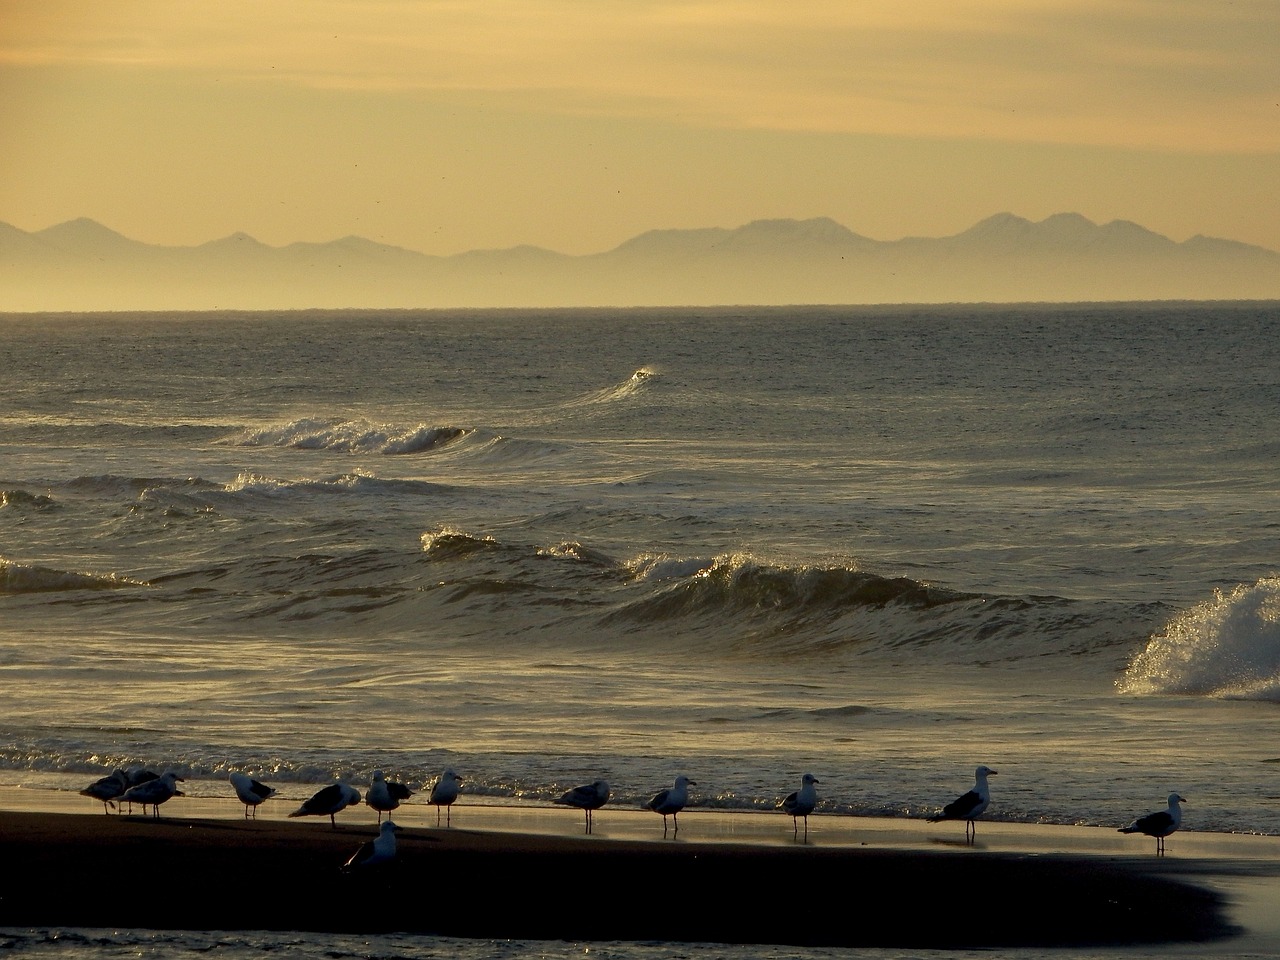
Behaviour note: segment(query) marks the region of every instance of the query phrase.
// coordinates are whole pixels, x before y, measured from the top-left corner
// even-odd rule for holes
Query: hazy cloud
[[[0,40],[7,64],[87,63],[144,69],[184,69],[245,83],[284,82],[323,88],[405,89],[434,94],[482,92],[554,112],[631,115],[729,127],[965,138],[976,137],[1185,150],[1268,151],[1280,148],[1280,4],[1265,0],[1224,3],[1219,0],[948,0],[787,3],[770,0],[583,2],[579,0],[467,3],[444,0],[234,0],[215,4],[153,0],[107,4],[40,1],[11,3]]]

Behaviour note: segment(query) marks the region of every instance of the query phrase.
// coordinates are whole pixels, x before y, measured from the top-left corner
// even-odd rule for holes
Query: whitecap
[[[1215,591],[1214,597],[1174,617],[1132,661],[1116,687],[1124,694],[1190,694],[1229,698],[1280,700],[1280,578],[1264,578],[1251,585],[1241,584],[1228,593]]]

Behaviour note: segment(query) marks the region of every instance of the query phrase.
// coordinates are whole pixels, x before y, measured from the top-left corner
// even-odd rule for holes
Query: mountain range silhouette
[[[354,236],[323,243],[295,243],[273,248],[242,232],[196,246],[159,246],[132,240],[91,219],[81,218],[30,233],[0,222],[0,312],[224,309],[562,307],[1276,299],[1280,297],[1280,253],[1257,246],[1198,235],[1180,243],[1121,219],[1100,225],[1076,213],[1057,214],[1037,222],[1001,212],[954,236],[879,241],[857,234],[829,218],[758,220],[737,228],[652,230],[599,254],[567,255],[529,245],[436,257]]]

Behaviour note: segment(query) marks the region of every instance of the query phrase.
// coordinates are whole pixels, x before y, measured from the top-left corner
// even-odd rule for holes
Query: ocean
[[[1182,303],[593,310],[0,315],[0,783],[73,792],[117,765],[175,769],[192,795],[227,796],[226,773],[242,769],[299,798],[338,776],[362,786],[375,768],[417,787],[450,765],[465,777],[464,801],[546,805],[571,785],[605,777],[616,805],[636,806],[681,773],[697,781],[689,809],[770,810],[811,771],[821,780],[819,815],[924,818],[969,786],[979,762],[1000,770],[987,820],[1116,827],[1182,793],[1186,830],[1280,835],[1280,303]],[[10,950],[104,956],[207,950],[198,937],[22,931]],[[577,948],[393,938],[351,956],[570,956]],[[669,945],[606,944],[590,951],[625,960],[671,955]],[[245,935],[226,957],[255,956],[291,942]],[[348,956],[331,938],[293,952]],[[841,951],[775,951],[771,956],[838,957]]]

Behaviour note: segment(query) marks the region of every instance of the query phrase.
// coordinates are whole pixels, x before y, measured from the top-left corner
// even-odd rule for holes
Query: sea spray
[[[1135,657],[1118,684],[1122,694],[1184,694],[1280,701],[1280,578],[1264,578],[1251,585],[1241,584],[1229,592],[1215,591],[1213,598],[1178,615]]]

